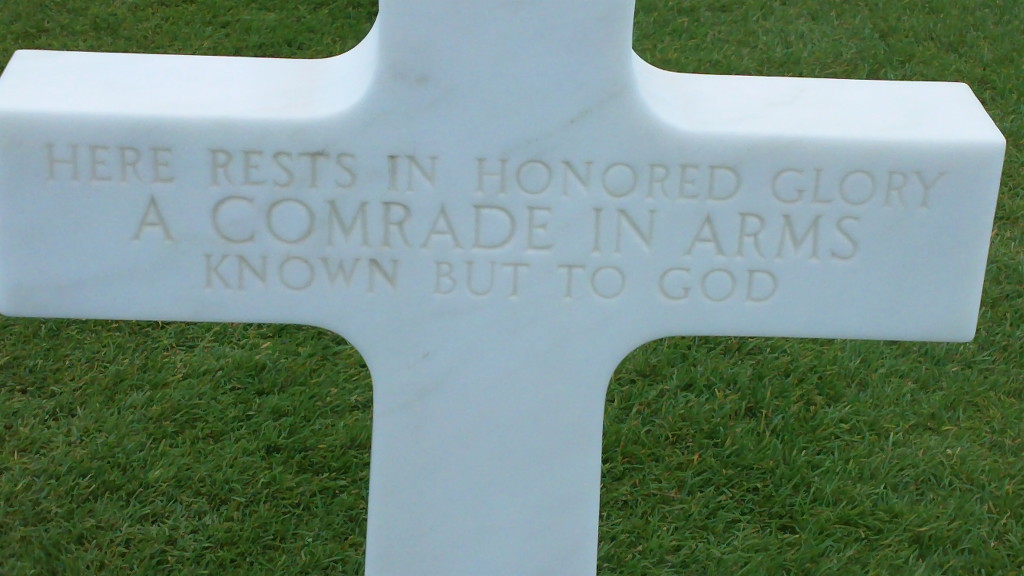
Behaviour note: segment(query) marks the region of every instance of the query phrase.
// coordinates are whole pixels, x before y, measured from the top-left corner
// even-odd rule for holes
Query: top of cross
[[[423,0],[381,0],[376,30],[380,36],[382,67],[386,74],[407,78],[415,84],[431,80],[433,75],[469,77],[481,83],[498,83],[505,86],[551,84],[548,72],[557,71],[560,90],[567,85],[618,82],[628,76],[632,53],[632,27],[634,2],[630,0],[505,1]]]

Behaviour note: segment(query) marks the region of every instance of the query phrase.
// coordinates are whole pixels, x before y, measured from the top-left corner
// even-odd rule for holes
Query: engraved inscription
[[[774,198],[784,204],[799,204],[803,203],[827,205],[837,203],[853,207],[863,206],[874,203],[889,207],[906,208],[911,207],[927,209],[931,193],[947,173],[926,174],[921,171],[906,172],[890,171],[879,173],[863,170],[856,170],[843,173],[831,173],[819,168],[814,170],[800,169],[785,169],[778,172],[772,182],[772,193]]]
[[[415,290],[442,299],[465,297],[515,299],[530,295],[561,301],[612,301],[634,294],[673,305],[692,303],[762,305],[785,293],[787,281],[781,269],[793,264],[842,267],[861,258],[871,239],[864,237],[867,224],[880,214],[900,218],[927,212],[949,178],[946,172],[913,169],[841,169],[793,165],[750,173],[730,163],[597,161],[581,158],[447,157],[396,152],[376,157],[353,150],[270,150],[214,146],[188,151],[101,143],[47,143],[41,153],[48,182],[55,186],[83,186],[140,191],[138,218],[125,231],[125,238],[140,244],[174,244],[185,240],[176,230],[182,209],[174,191],[185,188],[204,193],[209,244],[198,264],[204,290],[238,292],[258,290],[296,292],[323,290],[380,297]],[[178,173],[181,158],[191,158],[188,177]],[[205,170],[197,174],[196,158]]]
[[[288,189],[317,189],[328,186],[338,189],[352,189],[357,183],[355,155],[348,153],[331,153],[324,151],[292,151],[234,150],[214,148],[209,150],[209,164],[210,186],[214,188],[228,187]]]
[[[497,296],[513,299],[520,296],[520,286],[530,267],[529,263],[515,262],[504,263],[495,261],[478,262],[468,260],[460,262],[435,261],[435,275],[434,294],[440,296],[449,296],[463,291],[477,297]]]
[[[123,184],[173,184],[176,179],[172,149],[157,146],[145,148],[99,144],[81,144],[71,143],[63,144],[49,143],[44,146],[46,174],[50,182],[59,181],[86,184],[118,183]]]
[[[742,187],[742,177],[736,168],[729,166],[703,166],[688,164],[651,164],[642,166],[621,162],[599,165],[592,161],[563,160],[555,162],[534,159],[517,162],[508,159],[476,158],[477,194],[503,196],[516,193],[532,196],[580,197],[596,195],[614,199],[636,198],[723,202],[735,197]]]
[[[256,256],[237,254],[205,254],[206,290],[217,290],[244,291],[252,289],[281,287],[290,291],[303,292],[320,283],[349,292],[358,291],[369,294],[376,294],[382,290],[396,291],[398,286],[399,262],[394,259],[384,261],[372,258],[367,259],[311,258],[292,256],[272,258],[266,254]]]
[[[143,215],[137,227],[133,240],[137,241],[142,239],[144,234],[158,234],[165,242],[174,242],[174,238],[171,232],[168,224],[162,213],[159,205],[155,196],[150,196]]]

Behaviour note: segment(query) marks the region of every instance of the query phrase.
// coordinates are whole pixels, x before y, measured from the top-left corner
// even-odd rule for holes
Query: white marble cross
[[[18,316],[296,323],[325,327],[347,337],[364,355],[375,383],[366,572],[369,576],[575,576],[595,573],[603,406],[607,383],[620,359],[643,342],[669,335],[726,335],[966,341],[975,330],[1005,141],[966,85],[684,75],[654,69],[631,52],[633,1],[381,0],[378,22],[366,40],[346,55],[314,61],[27,51],[17,53],[0,81],[0,312]]]

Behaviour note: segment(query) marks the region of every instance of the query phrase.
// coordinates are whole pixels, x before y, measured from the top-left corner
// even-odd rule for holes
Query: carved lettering
[[[705,301],[713,303],[724,303],[728,301],[741,301],[751,304],[761,304],[769,301],[776,295],[779,285],[778,279],[771,271],[759,269],[751,269],[738,272],[725,268],[717,268],[697,274],[690,267],[676,267],[664,271],[659,277],[658,288],[660,295],[668,301],[674,303],[685,303],[698,296]]]
[[[63,172],[62,167],[67,169],[65,177],[69,180],[75,182],[79,182],[78,151],[78,146],[73,144],[66,146],[66,151],[57,151],[55,145],[51,144],[46,144],[47,156],[48,178],[51,182],[59,179],[59,174]]]
[[[624,198],[631,195],[637,188],[639,180],[637,172],[631,165],[623,163],[616,163],[607,167],[602,174],[601,182],[604,193],[613,198]]]
[[[255,264],[250,258],[243,255],[217,255],[205,254],[206,268],[206,290],[223,289],[233,291],[244,291],[253,285],[249,280],[255,280],[260,286],[266,286],[267,280],[268,260],[266,256],[259,257]]]
[[[593,163],[592,161],[582,162],[583,166],[582,171],[578,165],[568,161],[563,161],[562,166],[563,170],[562,189],[563,196],[570,196],[570,190],[574,188],[580,191],[585,192],[589,190],[591,185],[591,178]]]
[[[861,169],[842,172],[830,172],[820,168],[810,169],[788,168],[776,172],[771,183],[771,192],[774,199],[783,204],[791,205],[803,203],[824,205],[839,204],[851,207],[874,205],[895,209],[927,209],[932,191],[945,175],[944,171],[934,175],[928,175],[920,171],[912,172],[893,170],[875,172]]]
[[[624,209],[615,209],[610,217],[613,222],[606,222],[605,209],[595,208],[593,212],[594,224],[594,233],[593,250],[595,254],[604,252],[605,238],[613,239],[614,253],[621,254],[627,237],[633,240],[631,244],[640,246],[649,253],[653,248],[657,212],[654,208],[647,210],[646,217],[635,215]],[[607,232],[604,228],[610,228]]]
[[[297,199],[287,198],[272,203],[266,213],[266,227],[274,239],[285,244],[301,244],[311,237],[315,229],[315,215],[312,209],[305,203]]]
[[[110,147],[106,146],[92,145],[89,148],[90,181],[95,182],[111,182],[114,178],[109,163]]]
[[[328,208],[328,232],[327,245],[331,247],[336,246],[335,230],[340,230],[346,244],[352,245],[352,238],[358,228],[359,231],[359,247],[370,247],[369,226],[367,220],[368,203],[364,201],[359,203],[353,214],[346,220],[336,200],[329,200],[327,204]]]
[[[438,212],[423,244],[423,248],[429,248],[432,240],[434,237],[446,238],[449,244],[457,248],[462,248],[463,244],[459,239],[455,232],[455,228],[444,206],[442,206]]]
[[[476,195],[495,199],[462,204],[388,200],[387,195],[435,191],[445,185],[440,157],[391,154],[379,159],[374,174],[383,179],[376,190],[361,179],[359,158],[352,152],[210,148],[201,151],[208,163],[198,185],[221,193],[211,199],[210,236],[226,248],[265,246],[259,253],[205,253],[205,289],[226,291],[273,290],[304,292],[319,289],[374,294],[398,291],[400,262],[410,258],[443,258],[433,261],[434,280],[422,288],[440,297],[517,298],[526,290],[543,289],[561,299],[615,300],[645,286],[670,304],[691,302],[763,304],[775,298],[784,285],[770,265],[794,260],[840,264],[856,259],[863,249],[862,229],[874,208],[889,214],[928,208],[948,173],[901,169],[879,170],[789,166],[768,174],[759,184],[728,163],[647,162],[530,158],[475,158]],[[176,182],[174,153],[168,148],[92,143],[45,144],[46,180],[84,185],[165,184]],[[131,240],[177,241],[163,209],[174,196],[149,194]],[[629,274],[615,262],[625,255],[630,258],[659,257],[679,260],[652,276]],[[591,261],[559,264],[545,259],[569,246],[588,248]],[[582,222],[592,238],[564,238],[561,232]],[[378,257],[391,250],[394,258]]]
[[[159,147],[151,147],[144,149],[128,146],[117,146],[101,144],[90,144],[86,145],[70,144],[59,145],[50,143],[45,145],[48,182],[62,181],[93,185],[99,185],[112,183],[153,185],[174,183],[173,153],[169,148]]]
[[[516,184],[520,190],[529,195],[537,195],[542,194],[548,191],[551,185],[553,176],[552,168],[545,162],[538,160],[530,160],[520,165],[516,171]]]
[[[281,257],[274,255],[223,254],[219,255],[205,254],[206,289],[242,292],[255,289],[267,290],[277,288],[292,292],[305,292],[321,286],[327,289],[342,289],[346,291],[360,291],[365,294],[377,294],[383,291],[396,292],[399,287],[400,262],[396,259],[387,260],[355,258],[350,259],[325,257],[315,258],[293,255]]]
[[[762,248],[761,237],[765,227],[765,218],[757,214],[745,213],[740,213],[740,227],[737,256],[741,258],[745,258],[747,253],[746,251],[748,247],[752,247],[754,252],[760,258],[764,259],[765,255]]]
[[[174,238],[161,211],[155,196],[150,196],[148,203],[141,220],[137,227],[133,240],[139,241],[147,230],[151,229],[155,229],[162,235],[164,242],[173,242]]]
[[[416,192],[417,182],[425,184],[432,190],[436,185],[438,157],[434,156],[429,157],[426,162],[412,155],[401,156],[393,155],[388,157],[388,190],[394,192]]]
[[[225,264],[230,256],[221,256],[216,261],[213,255],[205,254],[206,268],[206,289],[211,290],[220,287],[231,289],[231,285],[223,274],[221,269]]]
[[[854,224],[859,223],[860,218],[850,216],[839,219],[836,228],[838,233],[849,245],[845,251],[834,250],[830,251],[833,258],[846,261],[851,260],[858,254],[860,248],[859,243],[851,228]]]
[[[735,197],[739,192],[742,186],[742,178],[736,169],[728,166],[710,166],[710,181],[708,193],[708,199],[715,201],[726,201]]]
[[[121,147],[118,149],[121,168],[120,175],[120,179],[121,183],[127,183],[131,181],[142,182],[143,178],[140,171],[140,166],[143,156],[139,149],[132,147]]]
[[[777,259],[783,259],[787,254],[786,245],[790,247],[794,255],[801,254],[805,244],[810,244],[810,259],[815,261],[819,259],[821,215],[815,216],[802,232],[798,232],[798,226],[794,223],[791,215],[787,214],[783,216],[783,230],[779,240],[778,247],[775,257]]]
[[[628,284],[626,274],[622,269],[612,266],[601,266],[589,271],[585,265],[557,265],[557,270],[564,273],[564,287],[563,298],[569,300],[577,298],[582,295],[593,296],[600,300],[613,300],[621,296],[626,290]],[[582,281],[578,280],[582,276]]]
[[[549,224],[552,212],[550,208],[533,206],[527,208],[527,249],[531,251],[548,252],[552,250],[555,245],[553,241],[549,240],[542,240],[542,237],[547,236]]]
[[[510,211],[502,207],[490,205],[476,205],[474,209],[475,230],[473,248],[481,250],[499,250],[509,245],[516,234],[516,219]]]
[[[476,192],[479,194],[491,194],[499,196],[504,196],[507,192],[507,171],[508,159],[503,159],[497,160],[498,166],[493,168],[492,161],[485,158],[477,158],[477,188]],[[493,186],[488,183],[496,181],[496,186]]]
[[[500,262],[491,260],[482,262],[467,260],[462,262],[438,261],[434,263],[435,276],[434,294],[438,296],[447,296],[455,294],[462,289],[467,294],[480,298],[487,297],[515,298],[519,296],[521,281],[530,265],[526,263],[516,262]]]
[[[172,165],[172,151],[167,148],[151,148],[153,183],[159,184],[170,184],[175,182]]]
[[[401,246],[407,247],[410,246],[406,230],[406,227],[412,215],[411,210],[407,205],[395,202],[384,202],[383,207],[384,231],[381,245],[384,249],[393,247],[393,238],[397,236],[402,242]]]
[[[245,244],[255,241],[255,231],[251,225],[247,227],[245,223],[251,216],[248,212],[254,204],[254,199],[249,197],[235,196],[229,196],[216,203],[212,211],[213,228],[220,239],[232,244]]]
[[[214,188],[231,187],[288,189],[299,188],[315,190],[326,184],[337,190],[349,190],[356,186],[358,179],[356,155],[345,152],[338,153],[323,151],[267,151],[258,149],[230,150],[222,148],[212,148],[208,150],[209,160],[210,186]],[[162,156],[158,154],[158,163],[155,168],[159,174],[164,175]]]
[[[920,205],[921,208],[928,208],[931,194],[937,185],[948,173],[941,172],[929,179],[923,172],[918,171],[913,173],[922,187],[922,191]]]
[[[537,158],[515,161],[505,158],[496,159],[479,157],[476,161],[477,195],[504,196],[511,192],[536,197],[548,195],[565,197],[590,196],[619,200],[644,196],[648,200],[700,200],[723,202],[736,198],[743,188],[743,179],[737,168],[726,165],[702,165],[652,163],[644,165],[625,162],[612,162],[598,166],[592,160],[551,162]],[[400,174],[396,160],[390,164],[393,180]]]
[[[878,190],[878,182],[874,175],[866,171],[859,170],[848,173],[840,180],[839,189],[840,196],[845,203],[852,206],[861,206],[869,202],[876,197]]]
[[[278,273],[282,283],[288,290],[300,292],[308,289],[312,286],[316,279],[316,273],[313,263],[309,260],[297,256],[293,256],[283,260],[279,266]]]
[[[685,253],[686,256],[691,256],[698,245],[713,250],[713,255],[718,256],[724,256],[725,254],[716,229],[712,215],[708,214],[705,218],[700,227],[698,232],[693,239]]]

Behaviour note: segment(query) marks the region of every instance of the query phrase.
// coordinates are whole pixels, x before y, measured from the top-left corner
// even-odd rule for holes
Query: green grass
[[[977,340],[967,345],[711,338],[662,340],[639,349],[622,363],[611,386],[606,415],[600,573],[608,575],[745,574],[1024,574],[1024,163],[1019,146],[1024,136],[1023,5],[1016,0],[949,1],[853,0],[673,2],[639,0],[636,50],[662,68],[717,73],[963,81],[972,85],[1010,142]],[[0,324],[0,574],[362,574],[372,388],[359,354],[340,338],[316,329],[286,326],[206,325],[1,319]],[[376,2],[68,1],[7,0],[0,9],[0,61],[19,48],[317,57],[340,53],[367,32]]]

